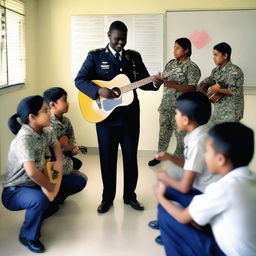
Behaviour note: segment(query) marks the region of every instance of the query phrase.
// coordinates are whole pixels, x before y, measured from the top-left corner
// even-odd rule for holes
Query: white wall
[[[26,80],[26,85],[22,88],[14,91],[12,90],[7,90],[10,92],[0,95],[0,159],[0,174],[5,172],[7,155],[9,147],[10,142],[14,136],[12,135],[7,126],[7,121],[10,116],[16,113],[17,103],[23,98],[29,95],[38,94],[39,92],[38,88],[37,69],[37,52],[38,54],[37,45],[37,21],[36,17],[37,11],[37,1],[31,0],[26,0],[27,3],[25,25],[26,27],[26,32],[25,36],[26,40],[26,73],[27,71]]]

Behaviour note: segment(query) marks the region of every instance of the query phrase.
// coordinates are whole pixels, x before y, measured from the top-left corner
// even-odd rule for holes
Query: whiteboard
[[[167,58],[168,60],[173,58],[173,45],[176,39],[182,37],[187,37],[191,39],[192,43],[192,54],[191,58],[199,67],[202,73],[201,80],[210,75],[211,71],[215,66],[212,57],[212,50],[215,45],[221,42],[227,42],[232,48],[231,61],[243,70],[245,79],[244,86],[248,87],[252,86],[256,89],[256,10],[227,10],[223,11],[219,10],[207,11],[202,10],[198,11],[168,11],[166,20],[168,25],[166,26],[167,32],[167,39],[166,43],[167,47]]]
[[[124,49],[133,49],[139,52],[150,74],[153,75],[163,70],[163,14],[151,14],[123,15],[79,15],[71,17],[71,39],[72,71],[73,78],[75,77],[87,56],[87,53],[93,49],[106,47],[109,41],[107,34],[110,25],[113,21],[118,20],[123,21],[126,25],[128,29],[127,44]]]

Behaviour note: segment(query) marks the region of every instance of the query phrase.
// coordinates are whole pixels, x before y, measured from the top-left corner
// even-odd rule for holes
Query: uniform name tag
[[[101,67],[103,69],[109,69],[109,65],[105,64],[102,64]]]

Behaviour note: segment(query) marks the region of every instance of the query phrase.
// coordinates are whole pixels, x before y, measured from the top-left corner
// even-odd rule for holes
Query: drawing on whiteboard
[[[188,36],[190,37],[188,37],[194,46],[198,49],[202,48],[203,47],[208,44],[211,40],[211,38],[206,31],[202,30],[203,31],[195,30]]]

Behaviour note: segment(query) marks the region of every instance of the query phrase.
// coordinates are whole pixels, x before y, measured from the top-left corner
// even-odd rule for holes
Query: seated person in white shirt
[[[189,92],[181,94],[177,99],[176,108],[176,116],[175,116],[178,129],[187,133],[184,139],[184,158],[180,158],[165,152],[160,152],[154,157],[159,160],[169,160],[173,163],[167,170],[158,172],[157,179],[163,183],[168,187],[165,193],[165,197],[169,199],[177,202],[184,207],[187,207],[195,195],[203,193],[206,186],[211,183],[221,178],[221,176],[216,174],[210,173],[207,168],[204,157],[205,147],[205,143],[208,136],[207,131],[208,133],[207,123],[211,115],[211,104],[208,98],[203,94],[199,92]],[[149,222],[149,226],[155,229],[159,229],[158,223],[157,219]],[[178,165],[180,174],[179,177],[175,177],[175,172],[177,169]],[[155,240],[157,243],[162,244],[160,235]]]
[[[202,255],[213,256],[223,255],[238,256],[247,255],[249,256],[256,255],[256,174],[249,170],[248,165],[253,156],[254,150],[254,135],[252,130],[240,123],[233,122],[215,125],[209,132],[209,137],[207,140],[205,158],[208,167],[211,172],[219,174],[224,177],[206,187],[204,194],[195,196],[187,208],[183,208],[179,207],[168,200],[165,196],[166,187],[164,183],[160,182],[156,185],[155,190],[156,197],[159,202],[158,217],[162,240],[164,244],[167,256],[174,255]],[[210,224],[210,228],[206,229],[206,224]]]

